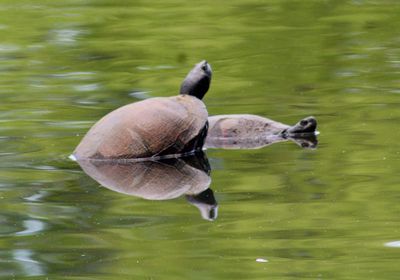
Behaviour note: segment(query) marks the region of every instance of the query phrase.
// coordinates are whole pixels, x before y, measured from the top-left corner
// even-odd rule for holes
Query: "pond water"
[[[395,0],[258,1],[150,1],[72,0],[64,1],[0,0],[0,7],[0,243],[0,279],[7,279],[310,279],[398,279],[400,251],[400,145],[398,141],[400,114],[400,3]],[[288,124],[310,115],[317,117],[319,134],[317,149],[303,149],[291,142],[278,143],[261,149],[241,150],[208,149],[206,153],[211,166],[210,185],[217,203],[213,221],[203,219],[200,211],[183,197],[160,201],[148,200],[115,192],[103,187],[82,171],[79,165],[68,158],[85,133],[96,120],[117,107],[150,97],[175,95],[183,78],[196,62],[206,58],[213,67],[214,74],[211,88],[204,101],[211,115],[246,113],[260,115]]]

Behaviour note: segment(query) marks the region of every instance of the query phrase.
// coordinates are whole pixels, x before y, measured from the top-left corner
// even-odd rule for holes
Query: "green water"
[[[70,0],[66,1],[26,0],[0,0],[0,279],[7,279],[309,279],[398,279],[400,272],[400,146],[399,141],[400,101],[400,4],[397,0],[255,1],[152,1]],[[210,186],[218,203],[218,215],[214,222],[203,219],[199,211],[183,197],[164,201],[153,201],[118,193],[101,187],[68,157],[90,126],[103,115],[122,105],[149,97],[175,95],[186,72],[201,59],[207,59],[213,67],[213,81],[205,102],[210,114],[250,113],[264,116],[292,125],[304,116],[315,115],[319,124],[319,144],[316,150],[302,149],[291,142],[279,143],[259,150],[233,150],[211,149],[206,152],[212,168]]]

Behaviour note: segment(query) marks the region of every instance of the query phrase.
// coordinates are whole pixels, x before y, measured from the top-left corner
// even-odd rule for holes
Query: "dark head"
[[[204,60],[199,63],[195,65],[195,66],[188,74],[184,80],[181,86],[180,90],[180,94],[186,94],[194,96],[201,100],[208,90],[211,82],[212,72],[211,66],[207,63],[208,62]]]
[[[307,117],[301,120],[296,124],[294,126],[290,127],[286,130],[286,133],[293,134],[294,134],[315,133],[317,126],[317,122],[315,118],[311,116],[309,117]]]

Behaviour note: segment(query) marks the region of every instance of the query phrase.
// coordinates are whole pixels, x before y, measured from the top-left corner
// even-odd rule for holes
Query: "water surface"
[[[400,168],[399,122],[400,66],[400,3],[391,0],[327,1],[242,1],[193,3],[185,1],[56,1],[0,0],[0,200],[2,204],[0,212],[0,279],[298,279],[397,279],[400,272],[398,261],[400,256],[399,207],[400,191],[398,175]],[[255,150],[233,150],[211,149],[206,152],[212,168],[210,186],[218,203],[218,217],[213,221],[203,220],[200,212],[183,197],[171,200],[153,201],[118,193],[102,187],[68,157],[90,126],[103,115],[120,106],[150,97],[175,95],[186,72],[201,59],[208,59],[214,70],[213,82],[205,100],[210,115],[245,113],[261,115],[290,125],[309,115],[315,116],[319,123],[319,144],[316,150],[302,149],[290,141]]]

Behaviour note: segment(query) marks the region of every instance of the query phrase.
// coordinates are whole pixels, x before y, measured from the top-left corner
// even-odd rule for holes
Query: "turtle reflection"
[[[211,169],[207,159],[204,153],[200,152],[190,157],[174,158],[156,161],[120,160],[78,160],[78,163],[87,174],[103,186],[109,189],[117,192],[150,200],[167,200],[177,198],[185,194],[187,201],[198,208],[203,218],[209,220],[216,220],[218,207],[212,191],[209,187],[211,183],[210,173]]]

